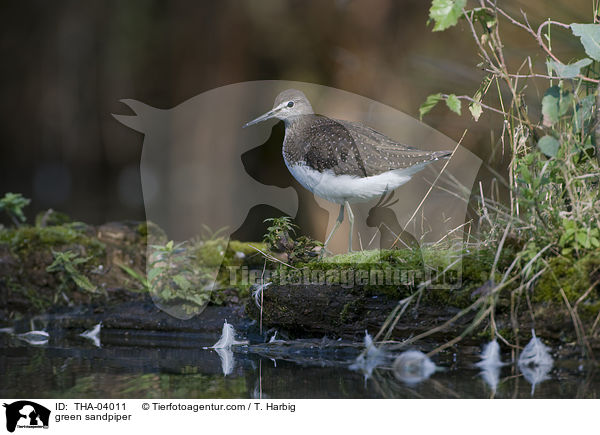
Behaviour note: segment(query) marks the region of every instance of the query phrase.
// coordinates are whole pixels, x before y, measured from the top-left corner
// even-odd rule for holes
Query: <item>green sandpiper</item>
[[[334,119],[321,115],[315,114],[309,101],[300,90],[289,89],[282,92],[276,97],[272,110],[245,124],[244,128],[274,117],[285,122],[285,137],[283,143],[283,155],[285,163],[290,172],[301,185],[316,195],[334,203],[340,204],[339,216],[324,244],[324,251],[335,232],[344,219],[344,209],[347,209],[350,224],[349,243],[349,251],[352,251],[352,240],[354,217],[349,204],[368,201],[392,191],[409,181],[413,175],[429,164],[440,159],[449,158],[453,151],[424,151],[398,143],[381,133],[361,123]]]

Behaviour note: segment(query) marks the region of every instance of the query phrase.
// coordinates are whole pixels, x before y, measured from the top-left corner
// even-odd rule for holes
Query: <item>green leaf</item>
[[[600,24],[580,24],[574,23],[570,25],[574,35],[579,37],[587,55],[597,61],[600,61]]]
[[[477,91],[473,97],[473,101],[469,106],[469,110],[476,123],[482,113],[482,108],[481,104],[480,104],[484,94],[486,93],[489,87],[491,82],[491,76],[486,76],[482,81]]]
[[[585,67],[592,63],[592,60],[588,58],[584,58],[574,63],[566,65],[555,61],[551,59],[547,60],[547,64],[550,69],[555,71],[559,78],[571,79],[577,77],[580,73],[581,68]]]
[[[489,10],[491,9],[478,7],[466,11],[473,21],[479,21],[488,31],[492,29],[497,23],[497,16]],[[459,18],[465,18],[465,15],[464,15]]]
[[[545,154],[548,157],[555,157],[558,151],[560,145],[557,139],[551,136],[546,135],[539,140],[537,145],[541,152]]]
[[[2,210],[6,211],[9,215],[13,216],[21,222],[25,222],[26,218],[21,209],[26,206],[30,203],[30,199],[23,197],[20,193],[16,193],[7,192],[4,197],[0,199],[0,211]]]
[[[553,125],[558,121],[560,117],[567,113],[567,112],[572,105],[573,95],[568,91],[563,91],[557,86],[549,87],[543,96],[542,103],[543,125],[549,127]]]
[[[570,255],[571,251],[572,253],[572,248],[566,248],[561,251],[562,255],[566,256]]]
[[[578,133],[584,128],[588,126],[592,120],[593,114],[593,107],[595,98],[592,94],[585,97],[577,104],[573,118],[573,123],[575,128],[575,132]]]
[[[433,0],[429,12],[429,18],[435,22],[433,31],[442,31],[457,24],[458,19],[462,14],[463,9],[466,5],[466,0]]]
[[[475,122],[477,122],[482,113],[482,107],[480,103],[476,102],[472,102],[468,107],[470,112],[473,117]]]
[[[460,101],[455,94],[449,94],[446,100],[446,103],[449,109],[459,115],[461,115],[461,103]]]
[[[152,268],[148,273],[148,280],[149,282],[153,282],[157,276],[158,276],[164,272],[165,268],[163,267],[155,267],[157,268]]]
[[[180,275],[176,275],[172,277],[173,281],[184,291],[188,291],[191,287],[192,285],[184,276]]]
[[[420,106],[419,111],[420,119],[429,112],[433,109],[438,102],[442,99],[442,94],[440,93],[436,93],[438,94],[433,94],[428,96],[425,102]]]
[[[96,288],[96,286],[91,283],[87,277],[78,273],[74,274],[70,274],[72,279],[78,287],[86,291],[91,292],[95,292]]]
[[[531,181],[531,174],[528,168],[524,166],[519,169],[519,172],[522,177],[523,177],[523,181],[526,183],[530,183]]]
[[[578,232],[577,232],[575,237],[577,242],[579,246],[586,248],[589,248],[589,241],[587,237],[587,235],[585,231],[580,231]]]
[[[146,277],[140,273],[124,264],[117,262],[114,263],[116,264],[130,276],[136,280],[145,288],[149,287],[149,283]]]

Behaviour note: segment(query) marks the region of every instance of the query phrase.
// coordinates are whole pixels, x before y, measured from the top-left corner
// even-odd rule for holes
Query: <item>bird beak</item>
[[[278,113],[281,108],[277,107],[270,111],[247,123],[242,127],[245,128],[252,125],[253,125],[266,120],[272,118]]]

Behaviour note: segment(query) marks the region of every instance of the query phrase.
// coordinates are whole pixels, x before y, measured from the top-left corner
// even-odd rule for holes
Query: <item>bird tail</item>
[[[436,151],[432,153],[432,157],[437,160],[438,159],[450,158],[452,156],[453,152],[454,151]]]

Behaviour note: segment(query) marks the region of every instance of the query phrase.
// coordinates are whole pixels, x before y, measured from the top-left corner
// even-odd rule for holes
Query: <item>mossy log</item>
[[[264,326],[278,328],[295,337],[332,336],[353,339],[363,339],[366,330],[375,335],[399,301],[385,294],[373,294],[373,290],[366,291],[363,287],[357,286],[349,289],[339,285],[327,285],[310,284],[306,285],[273,285],[264,290],[262,317]],[[445,322],[461,310],[455,307],[436,304],[421,304],[418,308],[410,307],[395,327],[393,337],[398,338],[405,338],[430,329]],[[437,340],[446,335],[450,336],[461,328],[465,327],[473,319],[473,313],[463,317],[448,330],[436,336]],[[253,301],[249,301],[246,307],[247,314],[256,320],[260,320],[260,310]]]
[[[5,229],[0,232],[0,297],[1,317],[8,319],[25,314],[40,313],[57,306],[74,306],[102,301],[115,303],[139,299],[142,295],[139,290],[139,285],[119,265],[124,265],[132,269],[145,273],[147,224],[138,222],[118,222],[108,223],[97,227],[78,222],[72,222],[59,225],[22,227],[11,229]],[[76,253],[78,257],[87,259],[79,267],[81,272],[96,289],[92,291],[85,291],[70,282],[65,282],[65,276],[58,273],[49,272],[47,268],[53,261],[53,251],[68,251]]]

